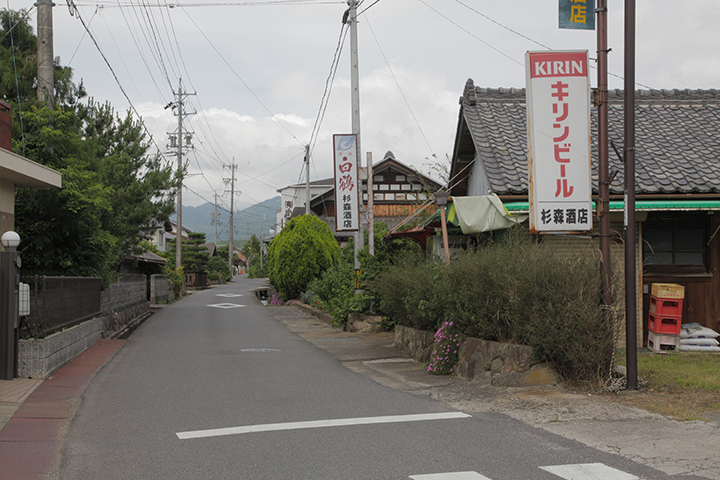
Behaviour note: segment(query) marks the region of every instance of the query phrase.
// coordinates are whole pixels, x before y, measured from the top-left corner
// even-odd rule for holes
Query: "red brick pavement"
[[[80,404],[81,396],[94,376],[102,367],[124,345],[124,340],[113,340],[101,339],[77,358],[61,369],[51,378],[45,381],[32,393],[0,432],[0,472],[3,480],[37,480],[44,479],[58,469],[62,438],[61,432],[67,427]]]

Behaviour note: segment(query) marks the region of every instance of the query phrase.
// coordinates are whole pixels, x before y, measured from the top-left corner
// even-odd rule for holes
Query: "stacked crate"
[[[684,296],[684,287],[676,284],[652,284],[648,324],[648,345],[651,350],[658,353],[679,348],[682,323],[682,312]]]

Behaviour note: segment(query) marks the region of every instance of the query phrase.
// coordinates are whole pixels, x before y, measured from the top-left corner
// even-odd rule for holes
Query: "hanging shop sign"
[[[595,30],[595,0],[559,0],[558,10],[559,14],[559,28],[565,29]]]
[[[545,52],[526,52],[526,75],[530,220],[531,232],[587,231],[592,230],[590,121],[590,88],[587,51]]]
[[[336,231],[359,231],[359,194],[357,148],[357,136],[353,134],[337,134],[333,136],[334,146],[334,167],[336,218]]]

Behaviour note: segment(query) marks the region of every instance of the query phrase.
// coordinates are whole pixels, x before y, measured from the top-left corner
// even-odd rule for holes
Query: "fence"
[[[31,276],[21,278],[21,282],[29,284],[30,300],[30,314],[24,317],[20,325],[21,336],[38,337],[77,324],[101,313],[101,279],[93,277],[65,277]]]

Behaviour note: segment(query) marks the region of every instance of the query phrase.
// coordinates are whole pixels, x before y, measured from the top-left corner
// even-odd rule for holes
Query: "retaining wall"
[[[171,283],[166,275],[151,275],[150,280],[150,301],[151,305],[159,305],[169,303],[174,300],[174,290]]]
[[[562,381],[551,364],[539,363],[533,360],[532,347],[483,340],[475,338],[467,338],[461,342],[459,349],[459,359],[453,370],[453,374],[468,380],[488,380],[495,386],[519,387],[554,384]],[[419,330],[399,325],[395,329],[394,344],[409,353],[417,361],[429,364],[434,342],[434,332]]]
[[[101,293],[101,312],[97,317],[42,339],[20,340],[18,344],[18,377],[47,378],[64,365],[74,359],[101,338],[114,338],[150,315],[150,304],[147,300],[147,283],[145,275],[121,274],[118,280]]]

